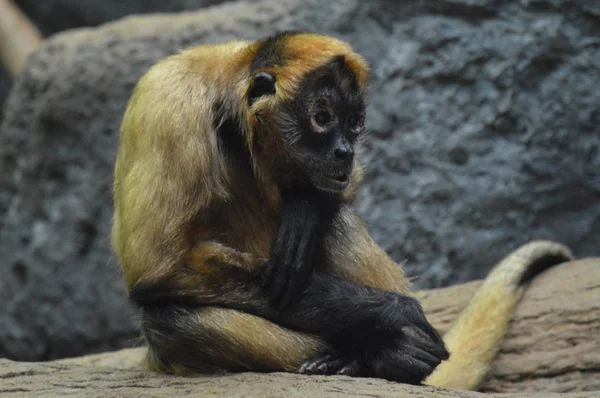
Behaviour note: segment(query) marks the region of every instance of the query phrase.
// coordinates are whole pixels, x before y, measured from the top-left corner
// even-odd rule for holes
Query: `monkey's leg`
[[[364,360],[364,371],[382,373],[382,377],[409,383],[418,383],[434,369],[448,355],[437,332],[427,322],[418,302],[412,298],[360,285],[319,272],[315,273],[301,300],[282,312],[272,307],[267,294],[261,288],[261,268],[256,264],[264,264],[264,260],[259,261],[251,256],[213,242],[202,242],[187,261],[186,266],[167,274],[152,282],[147,278],[143,284],[134,287],[131,292],[132,299],[148,310],[168,305],[183,308],[187,305],[200,305],[232,308],[266,319],[279,325],[296,331],[319,336],[337,352],[348,358]],[[153,346],[154,352],[160,356],[172,357],[171,350],[177,350],[167,345],[161,347]],[[384,363],[379,366],[379,352],[386,346],[399,347],[384,355]],[[175,324],[184,322],[181,312],[175,312],[169,323]],[[388,364],[393,364],[395,370],[390,374]]]
[[[359,375],[361,369],[357,361],[339,357],[333,354],[333,350],[324,340],[316,336],[298,332],[282,327],[259,317],[232,309],[212,307],[166,305],[149,307],[144,310],[142,316],[142,328],[149,345],[146,364],[152,370],[181,374],[193,372],[250,371],[274,372],[280,371],[327,375],[332,374]],[[332,352],[324,356],[323,352]]]
[[[177,373],[228,371],[262,371],[269,372],[280,371],[297,372],[304,361],[329,350],[325,342],[318,337],[290,330],[259,317],[233,309],[212,307],[167,305],[145,307],[142,317],[142,328],[149,345],[148,364],[151,369]]]

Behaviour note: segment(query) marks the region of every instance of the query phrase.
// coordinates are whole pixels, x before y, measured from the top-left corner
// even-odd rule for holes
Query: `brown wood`
[[[28,58],[38,47],[42,39],[42,35],[26,15],[10,0],[0,0],[0,58],[3,65],[12,76],[16,77],[20,72],[24,66]]]
[[[562,264],[540,275],[532,282],[516,312],[501,349],[481,390],[491,392],[560,391],[581,391],[600,390],[600,258],[589,258]],[[442,332],[448,330],[452,322],[480,284],[478,281],[447,288],[423,291],[417,293],[432,324]]]
[[[23,395],[63,396],[67,394],[100,396],[236,396],[337,397],[360,396],[395,397],[562,397],[600,397],[600,258],[590,258],[562,264],[537,277],[531,285],[516,312],[504,344],[482,389],[486,392],[502,391],[510,394],[493,394],[409,386],[373,379],[307,376],[280,373],[270,374],[247,373],[223,376],[173,377],[136,369],[144,353],[144,347],[44,363],[22,363],[0,360],[0,393],[13,392]],[[433,325],[445,332],[481,283],[473,282],[447,288],[422,291],[418,294]],[[563,394],[553,394],[549,392],[571,392]]]

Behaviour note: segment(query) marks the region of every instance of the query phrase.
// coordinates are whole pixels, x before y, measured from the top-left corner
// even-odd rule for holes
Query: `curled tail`
[[[533,241],[520,247],[508,255],[494,267],[445,336],[444,340],[451,354],[450,359],[439,365],[434,372],[425,380],[425,384],[441,387],[472,390],[477,389],[490,369],[491,364],[501,345],[515,309],[522,297],[528,284],[534,277],[550,267],[573,259],[570,250],[563,245],[548,241]]]

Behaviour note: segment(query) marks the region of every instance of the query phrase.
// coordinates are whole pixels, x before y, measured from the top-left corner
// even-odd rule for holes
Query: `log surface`
[[[22,397],[67,397],[71,396],[102,397],[172,397],[176,396],[199,397],[213,396],[222,397],[396,397],[416,398],[443,397],[482,398],[493,396],[489,394],[457,390],[447,390],[425,386],[412,386],[399,384],[377,379],[365,379],[345,377],[305,376],[296,374],[278,373],[265,374],[247,373],[217,376],[173,377],[135,369],[121,369],[49,362],[43,363],[28,363],[0,360],[0,395]],[[549,397],[573,398],[578,397],[597,397],[599,393],[589,392],[561,394],[545,393],[494,394],[493,397],[532,397],[536,398]]]
[[[177,377],[158,374],[138,369],[138,365],[144,353],[143,347],[44,363],[28,363],[0,360],[0,396],[36,396],[53,397],[76,396],[104,397],[127,396],[145,396],[301,397],[347,397],[358,396],[381,397],[532,397],[600,397],[600,258],[589,258],[559,265],[539,276],[533,281],[515,315],[505,341],[481,392],[474,392],[410,386],[380,380],[343,377],[326,377],[279,373],[266,374],[248,373],[215,376]],[[445,332],[479,286],[479,281],[447,288],[424,291],[417,293],[433,325]]]
[[[553,391],[559,392],[600,390],[600,258],[587,258],[559,265],[535,278],[528,289],[516,311],[503,345],[481,390],[491,392]],[[460,311],[466,304],[481,282],[477,281],[441,289],[426,290],[417,293],[417,297],[421,300],[430,322],[442,332],[447,331]]]

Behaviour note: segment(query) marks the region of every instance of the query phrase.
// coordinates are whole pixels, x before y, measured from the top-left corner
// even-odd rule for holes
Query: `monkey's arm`
[[[262,273],[262,286],[268,291],[272,304],[281,312],[297,301],[307,287],[312,275],[314,267],[313,255],[316,244],[322,237],[323,222],[320,210],[316,201],[305,194],[298,192],[285,195],[281,222],[267,262]]]
[[[494,267],[481,287],[444,337],[444,342],[452,355],[448,361],[444,361],[425,381],[426,384],[445,388],[476,389],[484,378],[500,345],[513,313],[523,294],[528,281],[547,268],[573,258],[569,249],[562,245],[551,242],[539,241],[527,244],[514,251]],[[355,282],[386,290],[396,291],[401,294],[409,294],[409,285],[400,265],[396,264],[371,238],[366,229],[352,208],[345,206],[341,211],[330,234],[326,238],[326,246],[327,264],[331,272]]]
[[[410,293],[410,284],[403,271],[402,267],[393,261],[390,257],[371,237],[367,229],[350,204],[346,204],[341,207],[324,238],[324,258],[322,262],[329,272],[356,283],[405,295]]]
[[[338,344],[340,339],[360,341],[375,329],[389,331],[410,321],[408,316],[399,316],[398,309],[417,305],[416,300],[399,296],[393,293],[360,285],[322,273],[315,273],[302,299],[285,311],[280,311],[271,305],[268,296],[261,287],[261,268],[265,261],[215,242],[204,242],[196,246],[191,256],[184,260],[181,269],[153,281],[147,280],[131,288],[130,296],[136,302],[143,305],[157,303],[189,303],[238,309],[262,317],[286,327],[303,332],[319,335]]]
[[[180,271],[170,273],[168,277],[134,286],[131,292],[132,299],[144,306],[166,305],[188,303],[231,308],[261,317],[293,330],[320,336],[339,354],[352,358],[367,358],[386,363],[374,371],[376,376],[389,378],[408,383],[420,383],[447,354],[443,346],[434,342],[441,340],[438,334],[426,321],[420,306],[416,300],[390,292],[363,286],[319,272],[315,273],[301,300],[282,312],[271,306],[268,297],[260,286],[260,268],[256,266],[265,261],[216,243],[204,242],[199,245]],[[376,353],[383,347],[396,346],[396,339],[408,348],[394,350],[396,357],[392,358],[392,352],[385,354],[391,358],[380,359]],[[401,328],[418,326],[418,333],[403,333]]]

